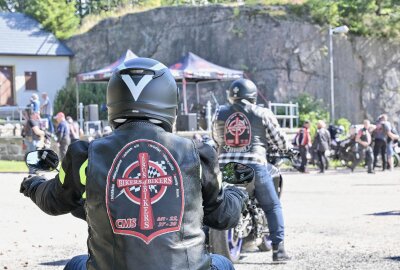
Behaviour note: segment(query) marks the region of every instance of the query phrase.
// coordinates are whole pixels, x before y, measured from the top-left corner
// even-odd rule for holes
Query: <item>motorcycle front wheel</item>
[[[393,165],[394,167],[398,167],[399,165],[400,158],[398,154],[396,152],[393,156]]]
[[[234,263],[239,261],[242,249],[243,243],[243,239],[238,236],[234,228],[227,230],[222,231],[216,230],[210,228],[209,235],[209,239],[210,249],[211,253],[219,254],[224,256],[230,260]]]

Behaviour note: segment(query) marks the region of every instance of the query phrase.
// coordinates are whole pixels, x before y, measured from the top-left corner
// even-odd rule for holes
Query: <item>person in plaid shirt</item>
[[[219,107],[214,117],[213,124],[213,137],[218,147],[219,161],[221,167],[230,162],[237,162],[248,165],[255,170],[255,194],[257,199],[265,213],[267,218],[273,249],[273,261],[286,261],[290,259],[285,251],[284,244],[284,222],[281,205],[277,194],[274,185],[271,175],[268,173],[266,155],[268,147],[275,147],[284,152],[288,151],[291,146],[284,132],[282,132],[275,116],[269,109],[256,105],[257,95],[257,87],[252,81],[245,79],[240,79],[233,82],[229,88],[228,95],[229,105],[224,105]]]

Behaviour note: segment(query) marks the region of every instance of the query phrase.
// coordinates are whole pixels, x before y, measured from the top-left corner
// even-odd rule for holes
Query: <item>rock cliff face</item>
[[[140,56],[156,58],[168,65],[175,63],[187,52],[191,51],[208,60],[222,66],[245,70],[247,76],[256,82],[262,94],[260,101],[265,99],[286,103],[304,91],[323,100],[329,110],[330,100],[330,82],[327,28],[296,20],[278,19],[269,15],[270,10],[258,7],[246,7],[236,8],[217,6],[208,7],[180,7],[162,8],[140,13],[132,14],[116,19],[108,19],[101,22],[86,33],[69,39],[66,43],[75,53],[73,60],[73,72],[85,72],[107,65],[116,59],[128,48]],[[352,36],[350,32],[347,36],[333,36],[335,87],[335,118],[345,117],[354,122],[361,122],[363,118],[375,119],[380,113],[387,112],[392,121],[399,123],[400,105],[400,46],[387,40],[376,40]],[[227,83],[206,84],[212,89],[220,103],[224,102]],[[203,103],[212,98],[202,85],[200,100]],[[194,92],[189,89],[189,104],[196,103]]]

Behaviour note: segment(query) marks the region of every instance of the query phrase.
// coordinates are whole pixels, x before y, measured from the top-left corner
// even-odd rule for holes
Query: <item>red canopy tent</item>
[[[189,52],[178,62],[170,66],[169,68],[176,81],[182,82],[182,89],[184,105],[184,111],[186,115],[188,113],[186,91],[186,84],[189,82],[196,83],[196,90],[197,100],[199,103],[199,94],[198,83],[202,82],[206,82],[226,80],[233,80],[238,79],[243,77],[243,71],[225,68],[212,63],[202,58],[191,52]]]
[[[178,62],[170,66],[169,68],[176,81],[182,83],[182,87],[184,107],[185,114],[189,113],[188,112],[186,90],[186,83],[196,83],[196,88],[197,101],[199,104],[199,93],[198,84],[202,82],[207,82],[238,79],[243,77],[243,71],[225,68],[209,62],[193,53],[189,52]],[[89,82],[108,82],[114,69],[128,60],[138,57],[131,50],[127,50],[120,58],[111,64],[97,70],[78,74],[76,77],[77,84]],[[78,84],[76,89],[77,101],[77,109],[79,106],[79,99]]]
[[[139,57],[128,49],[120,58],[111,64],[104,67],[100,69],[88,72],[78,74],[76,77],[76,91],[77,111],[77,115],[80,115],[79,104],[79,83],[102,82],[107,82],[111,76],[114,69],[128,60]],[[79,121],[81,126],[83,126],[83,120],[81,115]]]
[[[128,49],[120,58],[111,64],[104,67],[100,69],[84,73],[81,73],[77,75],[77,81],[80,82],[95,82],[108,81],[111,76],[113,70],[121,64],[128,60],[135,58],[139,57],[138,56]]]

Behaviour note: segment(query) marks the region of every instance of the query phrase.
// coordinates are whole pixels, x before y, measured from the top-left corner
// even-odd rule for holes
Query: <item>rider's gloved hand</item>
[[[225,190],[229,190],[232,193],[241,198],[242,202],[242,211],[244,211],[245,210],[249,200],[249,196],[247,192],[244,188],[239,188],[232,185],[230,185],[225,187]]]
[[[52,170],[56,169],[59,163],[59,159],[57,154],[53,151],[46,151],[46,155],[44,161]]]
[[[20,189],[20,193],[22,193],[27,197],[31,197],[31,194],[36,190],[37,186],[46,181],[44,177],[40,176],[35,176],[29,175],[29,176],[24,178],[21,184]]]

